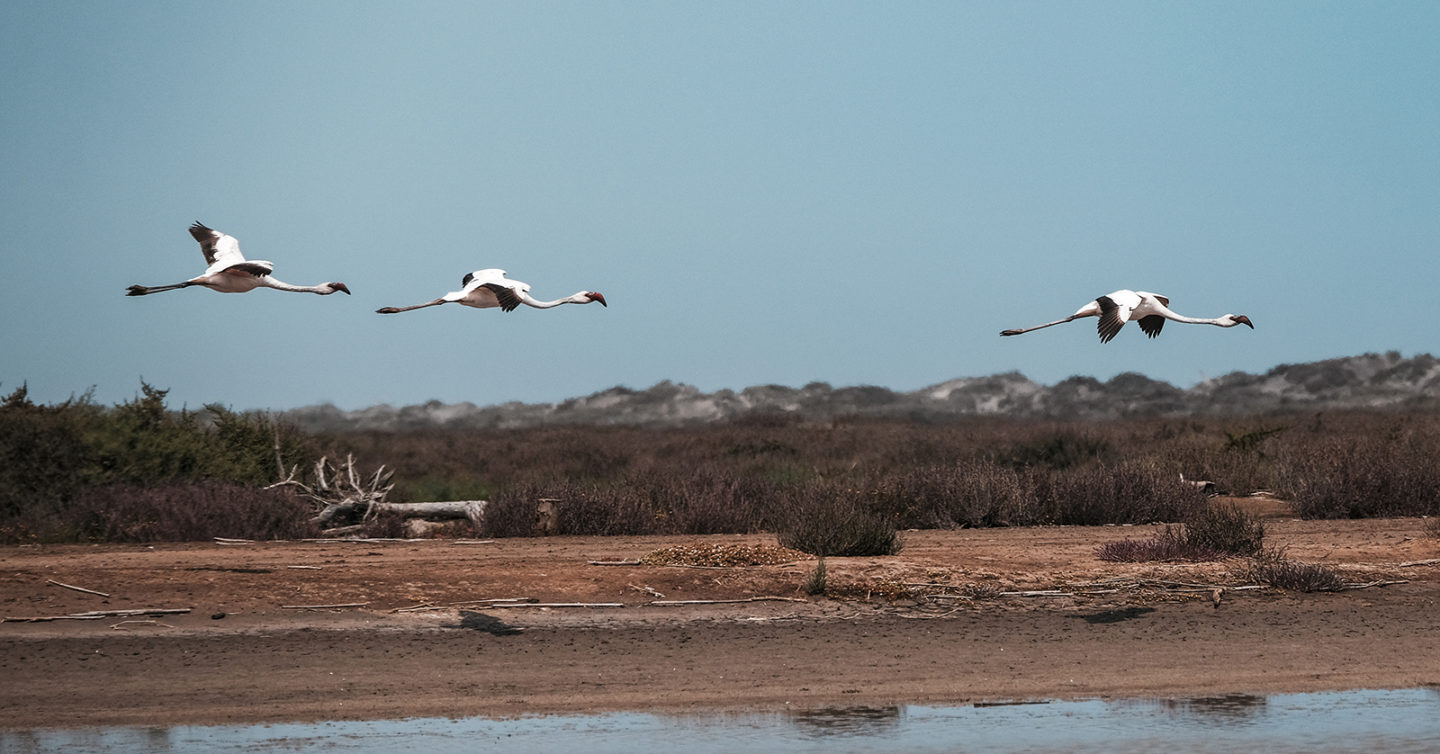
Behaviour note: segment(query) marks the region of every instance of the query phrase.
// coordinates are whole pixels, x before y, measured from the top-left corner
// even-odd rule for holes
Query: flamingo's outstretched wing
[[[241,251],[237,240],[233,237],[210,228],[197,221],[189,229],[190,234],[200,244],[208,266],[214,267],[217,263],[224,267],[242,263],[246,261]]]

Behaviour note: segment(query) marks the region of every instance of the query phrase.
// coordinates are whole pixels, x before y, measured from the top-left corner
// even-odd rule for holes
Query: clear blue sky
[[[554,401],[619,385],[642,389],[667,378],[711,389],[816,381],[909,390],[953,378],[1017,370],[1040,382],[1135,371],[1182,386],[1230,372],[1376,351],[1435,352],[1440,311],[1440,2],[321,2],[86,2],[9,0],[0,5],[0,394],[28,382],[32,398],[50,403],[89,391],[105,405],[134,397],[142,380],[169,390],[173,407],[218,402],[237,409],[453,402]],[[353,297],[259,291],[237,295],[194,289],[127,299],[126,285],[181,282],[205,267],[186,226],[196,219],[237,237],[247,257],[275,261],[277,278],[296,284],[346,281]],[[1089,320],[1008,339],[999,330],[1057,319],[1117,287],[1159,291],[1184,315],[1249,314],[1256,330],[1173,325],[1151,342],[1134,325],[1102,347]],[[389,317],[376,307],[420,303],[457,288],[466,271],[501,266],[545,299],[598,289],[611,304],[504,313],[450,305]]]

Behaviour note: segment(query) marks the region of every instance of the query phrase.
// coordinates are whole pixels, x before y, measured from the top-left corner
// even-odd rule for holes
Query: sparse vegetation
[[[492,536],[651,534],[775,533],[786,543],[812,552],[895,552],[903,529],[1004,526],[1181,523],[1189,543],[1235,554],[1255,551],[1264,530],[1208,503],[1205,494],[1180,479],[1208,479],[1230,495],[1265,489],[1311,518],[1440,514],[1440,415],[1343,412],[1284,417],[1200,417],[1061,422],[973,418],[931,423],[857,418],[813,422],[787,415],[765,415],[702,427],[565,426],[518,430],[414,429],[307,436],[265,415],[234,413],[214,404],[198,412],[167,410],[164,391],[144,384],[137,399],[106,409],[84,397],[49,407],[31,403],[22,387],[0,402],[0,541],[71,541],[115,537],[185,538],[204,534],[161,509],[219,503],[272,510],[257,489],[279,479],[279,466],[309,468],[318,456],[355,457],[358,466],[394,470],[392,501],[487,499],[483,532],[463,522],[445,531]],[[286,536],[282,525],[216,532],[228,536]],[[131,511],[108,526],[94,521],[107,510]],[[536,518],[540,500],[554,501],[546,520]],[[151,497],[152,514],[134,514]],[[190,503],[178,490],[196,486]],[[1163,553],[1175,542],[1148,545]],[[375,531],[399,526],[373,521]]]

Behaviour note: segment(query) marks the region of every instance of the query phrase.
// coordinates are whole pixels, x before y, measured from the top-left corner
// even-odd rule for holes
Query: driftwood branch
[[[359,603],[318,604],[314,605],[282,605],[280,609],[327,609],[350,608],[366,607],[370,602],[361,602]]]
[[[723,604],[747,603],[769,601],[793,602],[804,603],[809,601],[803,598],[775,596],[760,596],[747,598],[708,600],[656,600],[645,604],[653,606],[671,606]]]
[[[1340,587],[1339,591],[1344,591],[1381,587],[1393,585],[1410,583],[1408,580],[1378,580],[1374,581],[1361,583],[1348,583]]]
[[[114,630],[128,630],[128,627],[133,624],[138,625],[148,625],[157,626],[174,630],[175,626],[160,621],[152,620],[124,620],[109,626]]]
[[[620,608],[626,606],[622,603],[540,603],[505,603],[489,604],[487,608],[514,608],[523,607],[546,608]]]
[[[191,612],[192,608],[142,608],[136,609],[103,610],[52,616],[14,617],[9,616],[0,618],[0,622],[45,622],[61,620],[95,620],[107,617],[118,617],[175,614],[183,614]]]
[[[519,603],[539,604],[536,598],[490,598],[446,603],[438,605],[430,603],[391,609],[391,613],[402,613],[441,610],[465,606],[477,606],[488,607],[498,605],[511,605]]]
[[[111,594],[92,590],[59,582],[52,579],[47,579],[47,583],[64,588],[84,593],[108,598]]]

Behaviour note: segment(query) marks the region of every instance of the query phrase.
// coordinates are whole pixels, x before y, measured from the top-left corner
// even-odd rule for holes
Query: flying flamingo
[[[235,238],[196,222],[188,230],[200,244],[208,266],[204,274],[178,284],[155,286],[131,285],[126,296],[140,296],[199,285],[224,293],[244,293],[259,287],[266,287],[282,291],[305,292],[327,295],[339,291],[350,295],[348,287],[342,282],[328,282],[312,286],[299,286],[288,284],[271,277],[274,266],[272,262],[245,259]]]
[[[1100,297],[1080,308],[1075,314],[1063,319],[1028,328],[1003,330],[1000,334],[1004,336],[1017,335],[1091,316],[1100,317],[1097,327],[1101,343],[1107,343],[1116,336],[1127,321],[1136,320],[1144,333],[1151,339],[1159,335],[1166,319],[1189,324],[1208,324],[1227,328],[1242,324],[1253,329],[1253,322],[1245,315],[1225,314],[1216,318],[1195,318],[1183,316],[1170,310],[1168,297],[1143,291],[1119,290]]]
[[[521,304],[540,309],[546,309],[565,304],[582,304],[597,302],[608,308],[604,295],[595,291],[581,291],[568,297],[551,301],[539,301],[530,296],[528,284],[506,278],[504,270],[490,268],[467,273],[462,280],[462,289],[448,293],[430,302],[404,307],[387,307],[376,310],[382,314],[393,314],[453,302],[476,308],[500,308],[506,312],[513,311]]]

